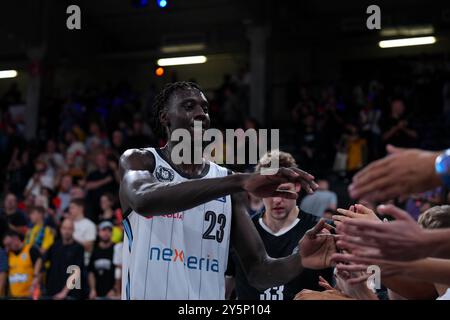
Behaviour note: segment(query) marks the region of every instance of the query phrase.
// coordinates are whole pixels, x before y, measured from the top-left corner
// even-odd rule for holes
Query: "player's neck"
[[[187,175],[193,177],[201,175],[203,171],[206,164],[206,160],[202,158],[202,163],[200,164],[195,164],[194,157],[194,150],[191,150],[191,164],[177,164],[173,163],[171,155],[173,149],[175,145],[170,140],[161,150],[164,154],[166,158],[169,162],[171,166],[173,166]]]
[[[299,211],[299,209],[296,205],[289,213],[286,219],[280,220],[278,220],[271,218],[270,212],[266,212],[262,218],[265,225],[274,233],[278,233],[279,231],[284,229],[292,225],[295,220],[297,219]]]

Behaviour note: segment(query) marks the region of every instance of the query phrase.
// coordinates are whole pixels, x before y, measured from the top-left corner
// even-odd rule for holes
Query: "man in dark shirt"
[[[4,220],[0,222],[0,229],[2,228],[1,224],[5,221],[10,228],[24,235],[27,230],[28,222],[25,214],[17,208],[17,200],[16,196],[12,193],[8,193],[4,199],[4,208],[0,212],[0,220],[2,216]]]
[[[114,245],[111,240],[113,224],[108,221],[103,221],[99,226],[99,241],[93,251],[88,268],[89,272],[89,284],[90,292],[89,297],[90,299],[103,298],[112,298],[119,295],[114,292],[115,278],[115,267],[113,263]]]
[[[315,216],[299,210],[294,199],[287,199],[279,197],[263,198],[265,210],[266,211],[252,218],[254,224],[263,241],[268,254],[271,258],[279,258],[291,255],[297,247],[298,243],[307,231],[315,226],[317,219]],[[247,280],[238,258],[231,250],[230,258],[228,263],[227,276],[227,288],[230,283],[230,277],[235,277],[236,297],[240,300],[292,300],[297,293],[303,289],[322,290],[318,284],[320,275],[330,282],[332,277],[332,269],[315,270],[309,269],[305,269],[295,278],[288,283],[261,291],[251,286]],[[292,167],[296,166],[294,158],[288,153],[280,152],[279,157],[280,167]],[[278,189],[286,192],[299,193],[301,186],[293,183],[286,183],[281,185]],[[271,158],[266,154],[260,161],[256,169],[258,173],[261,169],[261,167],[268,166]],[[274,151],[270,154],[274,158]]]
[[[87,216],[96,223],[98,220],[98,215],[100,211],[99,201],[101,196],[105,193],[114,193],[118,188],[117,182],[115,178],[114,172],[110,169],[108,165],[108,161],[106,157],[103,153],[99,153],[96,157],[96,165],[97,169],[89,174],[87,178],[86,187],[87,193],[86,197],[87,209]]]
[[[407,120],[405,116],[405,106],[402,100],[398,99],[394,99],[391,103],[391,112],[390,116],[385,119],[382,127],[383,135],[382,137],[385,144],[390,144],[399,147],[413,147],[415,142],[417,138],[417,132],[413,129],[412,129],[410,124]]]
[[[84,247],[78,243],[73,239],[74,227],[73,221],[69,219],[65,219],[62,223],[60,229],[61,238],[52,245],[46,254],[46,260],[50,262],[50,266],[47,273],[46,284],[46,294],[56,300],[71,299],[81,299],[87,297],[87,276],[84,261]],[[71,272],[76,273],[76,278],[72,286],[67,286],[67,280]],[[71,267],[73,271],[69,270],[70,265],[76,267]]]

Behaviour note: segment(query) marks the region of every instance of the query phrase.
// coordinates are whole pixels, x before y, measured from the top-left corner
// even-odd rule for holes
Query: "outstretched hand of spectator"
[[[344,249],[361,258],[368,258],[384,260],[403,261],[413,260],[427,257],[430,253],[430,249],[423,240],[425,237],[425,232],[408,213],[392,205],[382,205],[378,207],[378,212],[384,215],[389,215],[395,218],[395,221],[386,222],[364,219],[348,219],[337,227],[337,231],[341,236],[337,242],[337,245],[340,249]]]
[[[403,149],[388,145],[387,150],[388,154],[385,158],[375,161],[354,176],[352,184],[349,187],[349,193],[352,198],[357,199],[366,199],[370,201],[384,201],[407,195],[414,193],[423,192],[434,188],[438,186],[442,183],[438,175],[435,173],[434,164],[439,152],[431,152],[418,149]]]
[[[337,211],[341,215],[333,215],[332,218],[336,226],[337,226],[350,219],[363,219],[375,221],[379,221],[380,220],[373,210],[370,209],[360,204],[356,204],[353,206],[351,206],[349,210],[338,208]]]

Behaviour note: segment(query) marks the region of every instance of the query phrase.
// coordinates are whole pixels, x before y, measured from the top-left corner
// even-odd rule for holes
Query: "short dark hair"
[[[159,115],[161,111],[165,109],[168,101],[172,96],[176,92],[180,90],[196,89],[201,92],[203,91],[197,83],[189,82],[182,81],[180,82],[168,83],[159,93],[156,97],[152,108],[151,123],[152,128],[155,134],[159,137],[163,138],[167,138],[165,128],[161,124],[159,119]]]
[[[75,198],[70,201],[70,204],[74,204],[78,206],[83,208],[84,210],[85,206],[85,201],[83,199],[79,198]]]
[[[427,210],[419,216],[418,222],[423,228],[430,229],[450,228],[450,205],[443,205],[441,206],[435,206]]]
[[[46,211],[44,207],[40,206],[34,206],[34,208],[33,206],[29,212],[31,212],[29,213],[36,211],[41,214],[44,215],[45,215]]]
[[[25,237],[24,235],[14,230],[10,229],[6,231],[3,237],[2,241],[7,237],[11,237],[15,238],[16,237],[20,239],[22,241],[24,241]]]

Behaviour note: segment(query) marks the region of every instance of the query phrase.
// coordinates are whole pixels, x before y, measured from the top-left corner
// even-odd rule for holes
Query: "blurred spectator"
[[[96,151],[100,149],[105,149],[109,147],[110,146],[109,141],[106,134],[101,130],[99,124],[95,122],[91,122],[89,128],[90,134],[87,139],[85,143],[86,148],[88,152],[91,152]]]
[[[8,271],[8,257],[5,250],[0,246],[0,299],[4,297],[6,294],[6,290]]]
[[[8,229],[9,229],[8,224],[8,223],[5,216],[1,215],[0,216],[0,248],[1,246],[1,240]]]
[[[300,167],[307,171],[314,171],[315,167],[315,163],[316,151],[319,138],[316,125],[316,117],[312,114],[307,114],[303,119],[302,125],[298,131],[297,135],[297,140],[300,147]]]
[[[397,147],[412,147],[415,143],[418,136],[416,131],[411,128],[411,124],[405,114],[405,106],[403,101],[399,99],[394,99],[391,103],[391,113],[387,118],[383,120],[383,140],[386,145],[389,144],[393,145]]]
[[[236,93],[236,88],[234,84],[230,84],[225,87],[223,93],[224,93],[224,97],[222,111],[222,120],[223,118],[225,128],[235,128],[241,124],[243,120],[243,111],[241,107],[239,99]]]
[[[116,294],[120,297],[121,292],[122,288],[122,263],[123,265],[122,256],[123,242],[119,242],[114,245],[114,249],[113,262],[115,269],[115,285],[114,289]]]
[[[16,298],[30,298],[33,294],[35,290],[39,288],[41,279],[42,258],[38,249],[30,245],[24,245],[24,236],[14,231],[8,231],[3,240],[4,246],[8,253],[9,287],[9,296]]]
[[[337,194],[329,190],[329,184],[327,180],[318,180],[317,182],[319,186],[317,190],[313,194],[305,196],[301,203],[300,208],[301,210],[321,218],[324,214],[326,210],[336,210],[337,206]]]
[[[112,155],[117,159],[121,158],[120,157],[127,148],[124,140],[124,136],[122,132],[119,130],[115,130],[112,135]]]
[[[108,221],[114,224],[115,224],[115,216],[113,208],[114,202],[114,198],[112,194],[110,193],[104,193],[100,198],[100,203],[101,211],[102,211],[99,217],[99,221]]]
[[[114,245],[111,240],[112,230],[113,224],[107,220],[99,224],[99,241],[93,250],[88,269],[89,273],[89,286],[90,290],[89,297],[90,299],[103,298],[114,298],[119,296],[114,290],[115,284],[115,269],[113,261],[114,249]]]
[[[41,191],[44,187],[52,189],[54,188],[54,178],[51,173],[48,169],[46,163],[41,160],[35,160],[35,172],[28,182],[25,189],[24,194],[25,197],[30,194],[32,194],[37,197],[41,194]]]
[[[51,139],[52,140],[48,140],[46,147],[46,152],[41,154],[40,158],[46,165],[48,169],[50,175],[55,179],[57,175],[60,171],[64,171],[66,168],[65,160],[62,154],[57,151],[57,146],[55,141]]]
[[[74,232],[73,236],[75,240],[83,246],[85,251],[85,261],[86,265],[88,264],[90,255],[92,251],[94,242],[96,238],[96,228],[95,224],[84,216],[84,201],[80,199],[72,199],[69,206],[69,216],[74,222]]]
[[[113,226],[112,233],[112,243],[118,243],[122,241],[123,233],[121,222],[118,218],[118,214],[122,214],[121,213],[120,209],[114,211],[114,205],[115,199],[111,193],[106,193],[101,196],[100,201],[100,205],[102,212],[99,217],[99,222],[107,221],[111,222]]]
[[[373,98],[368,101],[366,105],[360,112],[359,117],[361,128],[363,138],[367,141],[368,145],[370,146],[368,155],[370,160],[375,159],[379,157],[379,152],[381,148],[381,131],[380,122],[382,114],[380,110],[374,107],[374,103]]]
[[[367,163],[367,145],[366,140],[360,137],[357,126],[352,125],[348,125],[347,148],[347,164],[346,169],[351,177],[355,173]]]
[[[33,208],[30,212],[30,219],[32,227],[28,231],[25,238],[25,244],[37,247],[40,251],[41,255],[45,255],[46,251],[53,245],[54,241],[54,232],[49,226],[45,225],[44,221],[46,212],[44,208],[39,206]]]
[[[75,299],[80,299],[85,297],[86,288],[87,286],[87,278],[86,269],[84,261],[84,251],[83,246],[74,241],[74,222],[70,219],[65,219],[62,223],[60,229],[61,238],[58,240],[51,246],[46,255],[46,261],[50,263],[50,267],[48,270],[46,277],[46,294],[54,299],[59,300],[70,298]],[[70,275],[68,271],[69,266],[77,266],[80,271],[80,282],[81,288],[76,288],[70,289],[67,285],[67,280]]]
[[[58,219],[62,217],[63,212],[64,212],[68,209],[70,202],[71,198],[72,184],[72,176],[65,174],[61,179],[60,185],[59,187],[59,191],[57,195],[59,206],[57,209],[57,215]],[[77,197],[79,198],[83,198],[84,196],[82,197]]]
[[[67,144],[66,157],[66,161],[74,167],[77,168],[82,168],[84,161],[84,157],[86,154],[86,150],[85,146],[82,142],[77,140],[75,135],[72,131],[68,131],[65,135],[65,141]]]
[[[71,200],[74,199],[85,199],[85,192],[83,188],[79,186],[73,186],[71,190],[70,189],[70,194]]]
[[[87,191],[86,200],[89,205],[87,209],[90,218],[94,221],[98,221],[98,217],[100,212],[99,202],[100,198],[103,194],[108,192],[111,193],[118,189],[117,185],[115,172],[111,168],[108,162],[106,156],[102,153],[98,153],[95,159],[96,170],[90,173],[87,178],[85,188]],[[116,170],[118,168],[113,168]]]
[[[136,115],[134,118],[131,133],[128,138],[128,143],[127,148],[144,148],[149,146],[154,143],[154,138],[153,140],[151,129],[147,128],[140,116]]]
[[[33,170],[32,159],[30,159],[30,155],[29,150],[26,149],[21,152],[14,153],[7,167],[6,180],[9,186],[9,190],[13,193],[17,195],[22,195],[28,181],[29,177],[33,174]]]
[[[22,234],[26,234],[28,222],[24,213],[17,208],[17,199],[15,195],[11,193],[6,195],[4,202],[4,208],[0,212],[0,217],[3,216],[8,224],[10,228]]]

